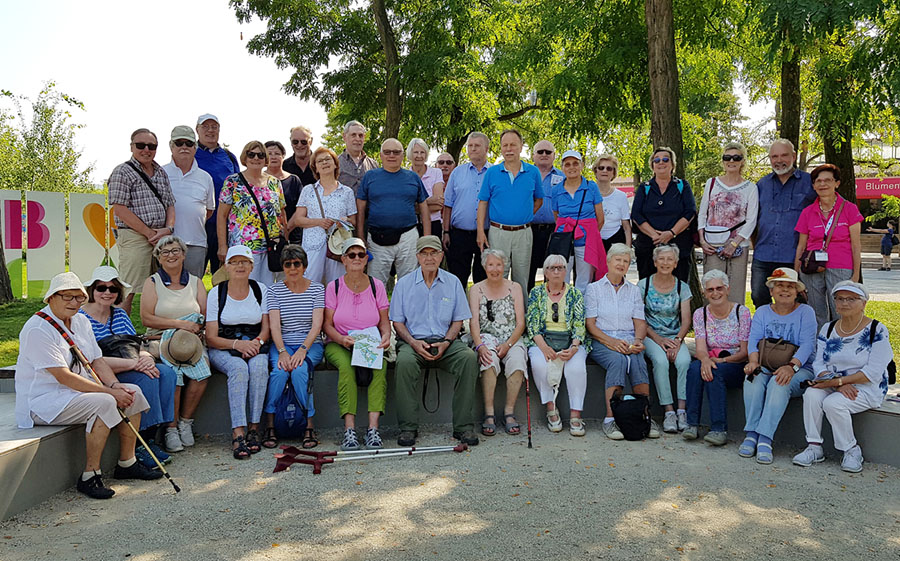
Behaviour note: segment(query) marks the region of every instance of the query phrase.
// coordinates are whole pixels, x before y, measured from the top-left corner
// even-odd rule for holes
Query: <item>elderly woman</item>
[[[470,329],[473,347],[479,357],[484,403],[484,417],[482,425],[482,435],[493,436],[496,430],[494,406],[494,397],[497,379],[502,367],[507,387],[503,421],[507,433],[513,435],[520,433],[520,427],[515,418],[514,409],[527,367],[526,349],[522,336],[525,331],[525,321],[524,298],[521,290],[515,289],[518,285],[504,278],[503,273],[508,263],[504,252],[494,249],[487,249],[482,252],[481,261],[487,275],[486,279],[472,286],[469,292],[469,305],[471,310]]]
[[[155,442],[159,428],[173,421],[174,415],[174,398],[176,383],[176,375],[173,369],[163,364],[155,365],[154,358],[146,351],[142,349],[136,358],[122,358],[118,356],[104,356],[105,361],[120,382],[138,385],[150,405],[150,409],[141,416],[140,433],[152,451],[162,463],[170,462],[170,457]],[[91,278],[85,284],[88,296],[87,301],[78,311],[88,318],[95,338],[103,350],[105,341],[116,335],[134,336],[137,332],[126,311],[119,307],[126,293],[131,287],[119,278],[117,270],[107,265],[95,268]],[[139,462],[152,469],[157,465],[143,445],[137,445],[135,452]]]
[[[840,182],[840,169],[832,164],[824,164],[811,171],[811,180],[818,199],[802,211],[795,228],[799,236],[794,265],[807,289],[808,301],[815,311],[819,327],[836,318],[835,306],[832,294],[833,287],[842,280],[859,281],[861,262],[861,242],[860,237],[862,217],[857,206],[837,194],[836,190]]]
[[[343,243],[342,261],[347,274],[327,285],[325,292],[324,331],[328,339],[324,352],[328,361],[338,368],[338,400],[340,415],[344,419],[345,429],[341,447],[343,451],[359,449],[360,445],[355,426],[357,407],[357,397],[360,381],[367,385],[368,428],[365,434],[365,446],[369,449],[383,448],[383,443],[379,431],[379,419],[385,410],[387,385],[386,380],[387,360],[382,360],[381,367],[368,372],[351,364],[352,352],[356,339],[353,333],[376,327],[381,339],[377,348],[386,349],[390,345],[391,329],[388,317],[389,303],[386,290],[382,282],[367,275],[365,269],[369,258],[364,241],[358,238],[349,238]]]
[[[774,302],[758,308],[752,322],[748,346],[750,352],[749,360],[743,371],[748,377],[744,384],[745,427],[746,437],[739,449],[740,456],[749,458],[755,455],[758,463],[769,464],[773,461],[772,441],[790,398],[802,395],[805,381],[813,378],[811,367],[815,352],[817,326],[814,312],[811,307],[798,301],[798,294],[806,289],[794,270],[787,268],[777,268],[766,281]],[[762,348],[770,348],[777,342],[788,343],[793,353],[789,360],[781,364],[771,364],[774,359],[763,361]]]
[[[425,202],[430,212],[431,226],[431,232],[435,235],[442,230],[441,214],[443,209],[445,180],[441,169],[434,167],[428,167],[426,162],[429,154],[429,147],[422,138],[413,138],[407,146],[406,155],[411,164],[410,169],[420,177],[427,193],[428,197]],[[420,222],[418,226],[419,236],[423,235],[423,229]]]
[[[739,142],[728,142],[724,148],[722,158],[724,175],[710,179],[705,185],[698,213],[698,224],[700,244],[704,254],[704,271],[721,270],[728,276],[730,289],[728,300],[742,305],[745,300],[748,256],[750,247],[749,239],[756,227],[758,212],[758,189],[756,184],[742,177],[747,159],[746,148]]]
[[[615,188],[611,183],[617,177],[618,160],[613,154],[601,154],[595,161],[592,168],[597,185],[603,201],[604,220],[600,232],[605,250],[608,251],[613,243],[622,243],[630,247],[632,243],[631,210],[625,193]]]
[[[896,232],[895,223],[892,221],[888,221],[885,229],[873,228],[867,228],[867,232],[881,234],[883,235],[880,244],[880,253],[882,257],[882,266],[877,270],[882,271],[890,271],[892,267],[892,263],[893,239]]]
[[[606,256],[600,231],[604,223],[603,199],[596,184],[582,177],[583,161],[581,154],[573,149],[563,153],[562,164],[565,180],[552,187],[551,198],[551,209],[556,219],[556,232],[574,232],[574,256],[569,258],[569,271],[574,265],[575,273],[575,287],[583,292],[594,279],[594,275],[602,276],[606,271]]]
[[[793,463],[805,467],[824,460],[822,429],[823,415],[827,416],[833,432],[835,447],[844,453],[840,469],[853,473],[862,472],[863,458],[861,450],[854,436],[851,415],[881,406],[888,389],[888,366],[894,357],[887,328],[864,314],[869,292],[861,284],[850,281],[844,281],[836,284],[832,290],[839,318],[820,329],[813,368],[817,375],[804,395],[804,422],[808,447],[793,458]]]
[[[304,229],[292,225],[291,220],[296,210],[303,185],[300,177],[286,171],[282,168],[286,152],[285,148],[280,141],[271,140],[266,142],[265,146],[268,158],[266,173],[276,178],[280,183],[285,200],[285,213],[288,226],[288,233],[287,238],[290,243],[301,243]]]
[[[270,374],[268,395],[264,411],[268,416],[268,426],[273,426],[276,403],[284,391],[289,377],[294,392],[299,402],[307,411],[308,423],[303,439],[303,448],[313,448],[319,444],[313,425],[314,407],[313,400],[307,389],[313,370],[323,358],[324,350],[320,338],[324,315],[324,286],[308,279],[304,275],[308,263],[306,254],[302,247],[290,243],[282,252],[281,262],[285,272],[285,279],[274,284],[268,290],[267,305],[272,343],[269,350]],[[267,440],[273,444],[278,443],[272,435],[267,435]]]
[[[141,323],[147,328],[146,335],[152,337],[171,335],[176,330],[184,330],[202,337],[204,331],[203,320],[206,308],[207,294],[202,280],[189,274],[184,266],[187,247],[179,237],[169,235],[160,239],[154,250],[154,254],[161,268],[145,281],[140,304]],[[211,373],[206,357],[191,365],[168,365],[163,357],[158,360],[157,367],[167,366],[174,369],[177,377],[174,399],[174,417],[165,432],[165,447],[168,452],[178,452],[195,444],[192,428],[194,413],[206,389],[208,379]],[[188,380],[183,398],[181,389],[185,384],[185,376]]]
[[[240,155],[240,162],[246,167],[244,171],[227,177],[220,193],[217,215],[218,247],[218,257],[223,263],[229,246],[242,245],[249,247],[254,254],[254,267],[249,278],[268,286],[274,282],[274,276],[268,264],[268,253],[267,240],[274,244],[282,234],[287,221],[285,214],[285,200],[279,180],[263,171],[268,162],[268,154],[262,142],[253,140],[246,144]]]
[[[321,146],[313,154],[310,165],[317,179],[316,183],[303,188],[291,226],[296,226],[304,229],[303,247],[309,261],[309,266],[306,270],[305,277],[317,283],[331,282],[345,273],[342,262],[327,258],[327,237],[335,226],[337,220],[348,222],[355,227],[356,203],[352,189],[338,182],[339,170],[338,156],[331,150]]]
[[[533,288],[530,292],[526,318],[529,343],[529,355],[533,373],[542,401],[545,405],[549,431],[560,432],[564,426],[555,401],[561,379],[565,374],[570,410],[570,435],[582,437],[585,433],[585,426],[582,417],[583,405],[587,387],[586,360],[589,343],[586,336],[584,298],[581,292],[565,283],[566,271],[566,259],[560,255],[548,255],[543,264],[544,283]]]
[[[638,287],[643,297],[647,327],[646,354],[651,361],[654,380],[660,403],[665,410],[663,430],[671,434],[688,428],[685,407],[687,371],[691,361],[690,354],[683,340],[690,329],[691,312],[690,303],[692,295],[689,286],[675,277],[673,272],[679,260],[679,248],[674,245],[662,245],[654,248],[652,256],[657,272],[649,277],[639,281]],[[676,366],[678,407],[677,414],[674,408],[669,374],[672,363]]]
[[[673,243],[679,247],[680,257],[674,276],[687,283],[693,252],[693,241],[689,226],[696,214],[696,205],[691,187],[686,180],[674,177],[676,162],[674,152],[669,147],[661,147],[654,150],[647,163],[653,172],[653,178],[648,182],[641,184],[635,191],[631,217],[638,230],[634,244],[639,278],[646,278],[653,273],[652,251],[655,246]]]
[[[234,459],[246,459],[261,450],[259,428],[269,375],[267,353],[264,347],[269,339],[269,321],[265,288],[249,277],[253,264],[253,252],[245,246],[237,245],[228,249],[225,262],[228,279],[210,289],[207,301],[206,322],[206,334],[211,364],[228,378],[228,394],[232,431],[232,451]],[[274,447],[274,440],[266,440],[267,447]],[[250,406],[249,431],[247,410],[248,398]],[[274,437],[274,431],[270,426],[268,436]]]
[[[640,289],[625,279],[633,254],[632,249],[623,244],[613,244],[607,254],[608,272],[603,278],[589,285],[585,298],[585,312],[587,332],[593,337],[590,354],[591,358],[606,370],[606,417],[603,424],[604,435],[613,440],[623,440],[624,436],[617,426],[612,415],[610,399],[616,392],[623,389],[627,378],[630,382],[633,393],[649,397],[649,378],[644,357],[646,330],[645,309]],[[655,421],[651,421],[650,438],[660,438],[659,428]]]
[[[711,429],[703,439],[714,446],[724,445],[727,440],[727,388],[740,388],[744,378],[743,369],[748,357],[748,341],[751,325],[750,311],[745,306],[728,301],[729,279],[725,272],[714,269],[705,273],[701,281],[708,304],[694,312],[693,323],[696,340],[696,359],[691,362],[687,377],[687,428],[681,433],[685,440],[694,440],[698,438],[699,426],[704,390],[709,400]]]

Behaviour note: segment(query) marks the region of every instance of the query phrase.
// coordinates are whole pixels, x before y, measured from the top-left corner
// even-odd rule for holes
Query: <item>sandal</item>
[[[558,409],[553,409],[552,411],[548,410],[546,413],[548,425],[548,429],[552,432],[556,432],[557,433],[562,431],[563,425]],[[555,421],[550,418],[556,417]]]
[[[246,440],[247,447],[252,455],[260,452],[261,448],[259,436],[258,432],[255,430],[251,430],[247,433]]]
[[[482,425],[481,430],[482,434],[489,437],[495,435],[496,433],[495,415],[485,415]],[[488,423],[488,419],[491,419],[492,422]]]
[[[233,448],[232,452],[234,458],[239,460],[246,459],[250,458],[251,453],[247,446],[245,438],[242,434],[232,440]],[[233,446],[236,444],[238,446]]]
[[[307,428],[304,433],[304,436],[302,442],[302,447],[305,449],[309,449],[314,448],[319,445],[319,440],[318,440],[314,429],[310,428]]]
[[[507,434],[512,435],[518,435],[521,431],[520,426],[517,422],[514,414],[510,413],[508,414],[504,414],[504,420],[505,430]],[[512,422],[507,421],[512,417]]]
[[[278,439],[276,435],[274,427],[269,427],[266,431],[266,437],[262,442],[262,446],[269,449],[276,448],[278,444]]]

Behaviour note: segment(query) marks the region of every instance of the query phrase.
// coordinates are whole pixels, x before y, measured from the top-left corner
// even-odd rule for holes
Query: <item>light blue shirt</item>
[[[448,179],[444,194],[444,205],[451,208],[450,227],[470,231],[476,230],[478,196],[486,170],[490,167],[487,163],[480,170],[470,161],[455,168]],[[489,226],[489,219],[486,218],[484,227],[485,231]]]
[[[444,338],[452,322],[470,319],[471,313],[464,290],[456,276],[442,269],[438,269],[437,275],[430,288],[424,280],[421,267],[401,278],[397,283],[392,294],[389,315],[391,321],[403,323],[415,339]]]
[[[498,164],[488,169],[485,173],[478,199],[489,203],[488,210],[491,220],[504,225],[517,226],[531,223],[534,218],[534,201],[544,197],[540,170],[532,164],[522,161],[521,166],[515,177],[507,170],[504,164]]]
[[[814,202],[817,197],[812,187],[810,174],[795,168],[784,185],[774,172],[767,175],[757,182],[759,197],[759,219],[757,223],[757,239],[754,245],[754,260],[779,263],[793,263],[799,236],[795,229],[802,210]]]
[[[555,224],[555,219],[553,215],[553,210],[551,207],[553,186],[563,183],[565,178],[561,171],[553,167],[549,173],[543,178],[542,187],[544,194],[544,201],[542,205],[535,214],[533,223],[538,224]]]

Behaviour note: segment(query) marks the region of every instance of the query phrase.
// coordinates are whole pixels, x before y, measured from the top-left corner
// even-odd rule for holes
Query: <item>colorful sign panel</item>
[[[856,178],[856,193],[857,199],[880,199],[882,195],[900,196],[900,177],[887,177],[883,178]]]

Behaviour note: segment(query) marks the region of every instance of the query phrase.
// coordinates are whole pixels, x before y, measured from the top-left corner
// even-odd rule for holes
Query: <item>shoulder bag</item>
[[[326,241],[325,245],[326,251],[326,257],[329,259],[340,262],[341,258],[341,254],[335,254],[331,249],[331,245],[329,242],[332,236],[338,235],[338,229],[342,226],[338,225],[331,233],[326,232]],[[320,195],[314,184],[312,187],[317,199],[322,218],[326,218],[322,200]]]
[[[747,223],[745,219],[732,227],[720,226],[712,226],[708,224],[709,214],[709,208],[711,201],[712,190],[715,184],[716,178],[710,178],[709,194],[707,195],[708,203],[706,216],[707,224],[704,230],[704,241],[711,246],[722,246],[726,244],[731,237],[733,232]]]
[[[240,180],[249,193],[255,204],[260,217],[261,225],[266,244],[268,269],[272,272],[280,272],[284,270],[281,264],[281,255],[286,243],[284,237],[280,235],[274,240],[270,239],[265,217],[260,204],[252,189],[241,172],[237,172]]]
[[[577,229],[587,190],[586,188],[582,193],[581,201],[575,224],[571,231],[561,232],[555,232],[551,234],[548,244],[547,255],[561,255],[567,259],[574,254],[574,240],[575,230]]]
[[[800,257],[801,272],[809,275],[824,272],[827,266],[827,261],[819,261],[815,258],[816,250],[804,250]],[[846,200],[842,199],[841,204],[833,218],[833,222],[828,230],[827,235],[822,248],[820,251],[827,252],[827,250],[838,222]]]
[[[164,210],[167,208],[160,194],[151,180],[142,169],[134,165],[131,161],[124,162],[135,171],[144,181],[148,186],[155,197],[160,203]]]

